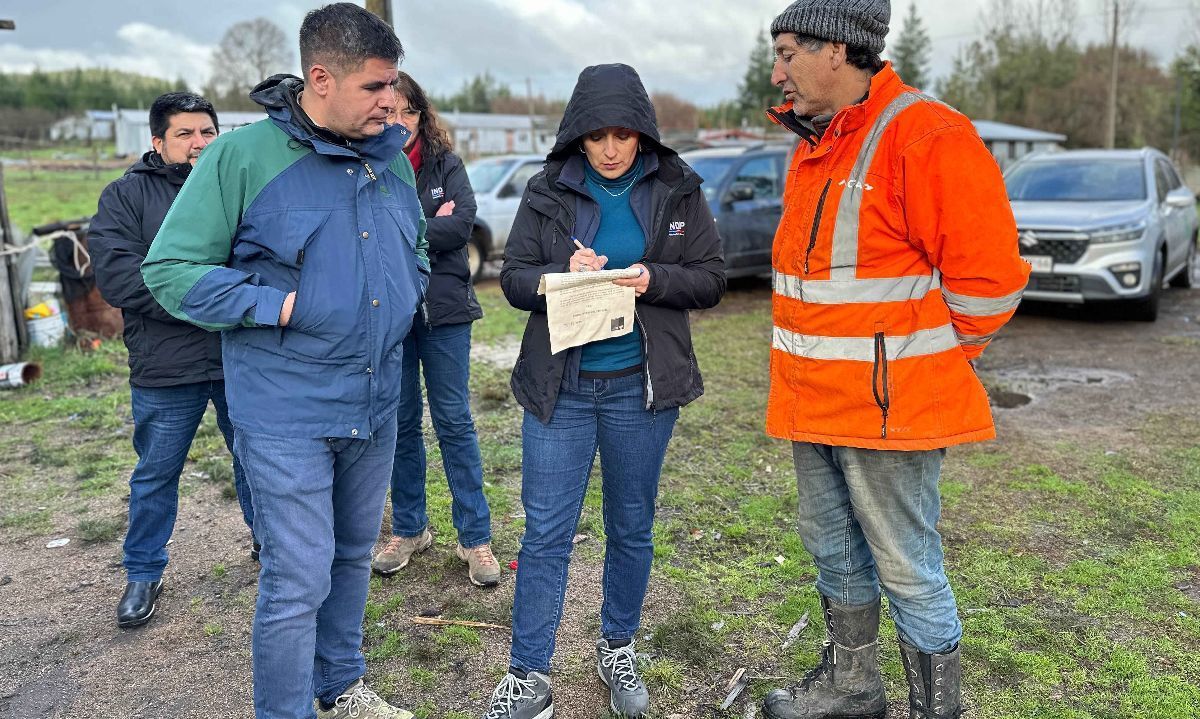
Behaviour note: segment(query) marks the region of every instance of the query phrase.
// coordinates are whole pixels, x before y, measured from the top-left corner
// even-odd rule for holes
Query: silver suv
[[[469,267],[472,280],[478,279],[484,261],[501,258],[527,183],[544,165],[545,157],[536,155],[506,155],[475,160],[465,167],[477,202],[477,212],[472,234],[467,246]]]
[[[1192,287],[1197,248],[1197,196],[1183,184],[1169,157],[1147,147],[1139,150],[1079,150],[1041,153],[1027,157],[1009,168],[1004,178],[1017,222],[1021,255],[1034,266],[1025,299],[1072,303],[1115,300],[1127,303],[1136,319],[1155,321],[1165,280],[1175,287]]]

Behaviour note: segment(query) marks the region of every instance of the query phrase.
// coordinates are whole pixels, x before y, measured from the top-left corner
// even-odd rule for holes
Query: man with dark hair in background
[[[219,133],[218,119],[212,105],[200,96],[182,91],[159,96],[150,107],[151,149],[120,178],[104,189],[88,237],[97,286],[105,300],[124,314],[124,340],[129,352],[132,414],[135,422],[133,444],[140,459],[130,478],[129,524],[123,549],[128,582],[117,609],[117,624],[125,629],[146,623],[153,615],[168,557],[166,546],[172,534],[177,511],[179,478],[197,429],[210,401],[216,410],[217,424],[232,452],[234,435],[226,404],[219,337],[173,317],[161,307],[144,284],[140,268],[160,225],[202,151]],[[233,458],[234,481],[245,522],[252,528],[253,514],[250,494],[240,462]]]
[[[259,83],[250,97],[265,107],[268,118],[220,138],[204,154],[159,233],[142,269],[147,285],[170,314],[211,330],[221,330],[236,448],[255,498],[255,530],[262,547],[262,568],[253,630],[254,704],[259,719],[401,718],[413,715],[390,705],[363,684],[362,628],[373,545],[380,528],[397,435],[396,416],[401,387],[402,345],[429,279],[422,214],[411,164],[403,151],[409,132],[385,120],[396,104],[394,89],[403,48],[390,27],[360,7],[339,2],[308,13],[299,31],[303,78],[279,74]]]

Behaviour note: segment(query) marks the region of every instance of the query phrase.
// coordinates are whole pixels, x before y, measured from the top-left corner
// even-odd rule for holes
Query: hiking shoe
[[[374,557],[371,565],[374,572],[386,576],[396,573],[406,567],[414,554],[426,551],[432,545],[433,537],[427,528],[417,537],[404,537],[392,536],[384,548]]]
[[[601,639],[596,643],[597,661],[597,669],[600,679],[610,689],[610,708],[616,716],[633,718],[645,716],[649,710],[649,698],[648,691],[637,672],[636,657],[632,640],[623,647],[610,648],[607,640]]]
[[[468,575],[471,582],[477,586],[494,586],[499,583],[501,571],[499,565],[490,548],[490,543],[471,548],[466,548],[459,544],[456,549],[457,556],[468,564]]]
[[[554,715],[553,697],[549,677],[542,673],[529,671],[524,679],[509,671],[501,681],[492,694],[489,709],[482,719],[551,719]]]
[[[365,685],[363,680],[359,679],[337,698],[333,707],[328,710],[322,710],[318,700],[314,700],[314,706],[318,719],[341,719],[345,718],[362,719],[414,719],[414,713],[390,705]]]

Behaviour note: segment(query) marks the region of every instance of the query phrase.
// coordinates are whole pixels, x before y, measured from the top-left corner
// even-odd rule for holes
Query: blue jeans
[[[420,375],[423,370],[433,424],[441,452],[443,466],[452,498],[452,519],[461,545],[469,548],[491,543],[490,511],[483,492],[482,459],[469,402],[471,323],[428,327],[417,319],[403,344],[402,390],[397,419],[397,441],[391,481],[393,535],[403,537],[420,536],[428,524],[426,505],[426,455],[422,430],[422,402]]]
[[[544,425],[530,412],[524,414],[522,500],[527,520],[518,559],[513,615],[511,663],[514,668],[548,672],[564,602],[569,561],[594,458],[599,450],[603,483],[603,516],[606,535],[601,632],[604,639],[617,640],[635,637],[653,560],[653,524],[658,482],[665,453],[679,410],[650,411],[644,408],[642,376],[638,374],[615,379],[579,379],[579,391],[561,390],[550,422]]]
[[[938,485],[945,450],[893,451],[841,447],[795,442],[793,452],[799,495],[798,532],[818,569],[817,588],[821,594],[841,604],[859,605],[874,601],[882,590],[887,594],[890,612],[902,640],[926,653],[944,652],[958,643],[962,634],[955,599],[944,570],[941,538],[936,527],[942,509]]]
[[[231,453],[233,449],[233,429],[228,416],[224,381],[210,381],[167,387],[149,387],[131,386],[131,402],[134,424],[133,445],[139,460],[130,478],[129,523],[124,544],[124,564],[129,582],[159,580],[168,562],[167,543],[172,534],[177,514],[179,478],[198,427],[211,399],[216,411],[217,424]],[[235,487],[245,523],[252,528],[254,516],[251,495],[241,463],[234,453],[233,470]]]
[[[369,582],[371,553],[380,525],[394,450],[394,419],[366,439],[320,439],[279,437],[235,430],[236,449],[243,462],[255,499],[257,536],[262,545],[262,561],[252,640],[255,715],[260,719],[313,719],[313,696],[330,704],[366,671],[361,649],[363,620]]]

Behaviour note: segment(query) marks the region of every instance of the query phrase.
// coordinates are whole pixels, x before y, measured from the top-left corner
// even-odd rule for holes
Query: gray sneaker
[[[318,719],[414,719],[414,714],[406,710],[390,705],[364,684],[363,680],[359,679],[341,695],[337,699],[333,707],[328,710],[322,710],[318,701],[314,699],[314,708]]]
[[[636,655],[632,641],[623,647],[610,649],[607,640],[601,639],[596,643],[597,659],[597,669],[600,679],[610,689],[610,708],[616,716],[632,718],[645,716],[649,710],[649,698],[648,691],[637,672]]]
[[[554,715],[554,706],[550,678],[544,674],[530,671],[524,680],[511,673],[507,673],[492,694],[490,706],[483,719],[551,719]]]
[[[373,559],[371,566],[373,571],[384,576],[392,575],[406,567],[413,555],[428,550],[432,544],[433,538],[427,528],[419,536],[409,538],[392,536],[383,549]]]

